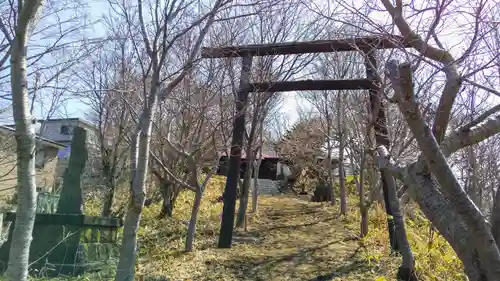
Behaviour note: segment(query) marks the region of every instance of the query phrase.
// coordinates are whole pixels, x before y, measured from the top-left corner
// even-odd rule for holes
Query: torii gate
[[[221,47],[223,48],[202,48],[201,55],[204,58],[242,57],[242,67],[236,103],[236,111],[233,126],[230,161],[224,193],[224,200],[223,215],[218,244],[218,248],[231,248],[232,242],[237,186],[240,172],[241,156],[245,126],[245,109],[248,103],[248,96],[250,92],[276,92],[314,90],[368,90],[370,95],[370,109],[372,113],[378,112],[376,118],[374,126],[375,136],[377,146],[382,145],[386,147],[390,146],[386,124],[385,110],[381,99],[380,82],[377,78],[376,71],[377,66],[376,49],[408,48],[409,44],[400,36],[388,35],[381,37],[365,37],[349,39],[267,44]],[[283,55],[336,52],[340,51],[360,51],[364,53],[365,57],[366,78],[360,79],[338,80],[309,80],[251,83],[249,79],[253,56]],[[388,202],[387,183],[383,180],[385,171],[381,170],[382,185],[386,210],[388,217],[388,224],[391,249],[398,251],[395,234],[394,223],[391,218],[393,213]]]

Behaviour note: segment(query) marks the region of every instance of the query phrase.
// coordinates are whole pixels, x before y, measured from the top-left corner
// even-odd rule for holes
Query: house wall
[[[72,136],[72,134],[68,135],[61,134],[61,127],[64,125],[74,126],[77,125],[77,121],[72,120],[64,121],[66,120],[62,120],[60,121],[56,121],[44,122],[42,123],[40,128],[42,137],[58,142],[64,143],[71,142]]]
[[[17,183],[16,143],[15,142],[14,136],[1,134],[0,137],[0,201],[3,201],[15,193],[15,187]],[[37,188],[41,188],[43,190],[50,190],[53,186],[55,178],[54,177],[58,161],[57,156],[58,148],[41,144],[40,145],[40,149],[37,153],[36,163],[38,164],[36,170],[36,180]],[[40,161],[43,157],[46,161]],[[43,162],[43,168],[41,165]]]
[[[82,123],[77,120],[73,119],[67,119],[69,120],[47,121],[43,121],[43,129],[41,125],[38,132],[39,133],[41,129],[41,136],[50,140],[64,144],[69,146],[71,143],[73,135],[72,133],[68,135],[61,134],[61,127],[65,126],[82,127],[86,129],[87,133],[87,147],[95,149],[98,145],[98,136],[96,132],[87,126],[82,125]]]

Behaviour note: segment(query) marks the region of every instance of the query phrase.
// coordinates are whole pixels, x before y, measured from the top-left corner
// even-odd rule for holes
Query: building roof
[[[79,127],[81,127],[88,130],[97,131],[97,127],[89,122],[81,118],[51,118],[47,119],[37,120],[38,124],[47,123],[55,123],[62,122],[77,123]],[[4,126],[12,128],[16,128],[14,124],[9,124],[5,125],[2,126]]]
[[[94,125],[87,121],[81,118],[50,118],[48,119],[41,119],[36,121],[39,123],[47,123],[66,122],[74,122],[80,124],[82,127],[90,129],[95,129],[95,125]],[[3,126],[14,128],[16,126],[13,124],[8,124]]]
[[[36,137],[37,141],[38,141],[46,145],[57,148],[65,148],[68,146],[67,145],[57,142],[42,137],[37,135]],[[0,132],[2,132],[10,135],[14,135],[15,133],[15,129],[9,126],[4,125],[0,125]]]
[[[46,119],[38,120],[38,122],[43,123],[62,122],[75,122],[87,129],[90,129],[95,130],[96,128],[96,126],[85,120],[81,118],[48,118],[50,119]]]

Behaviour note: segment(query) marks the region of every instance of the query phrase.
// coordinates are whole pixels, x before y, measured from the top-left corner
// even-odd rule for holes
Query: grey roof
[[[72,122],[76,122],[88,129],[96,129],[96,126],[93,124],[81,118],[51,118],[47,119],[44,119],[38,120],[38,122],[43,123],[58,122],[67,121]]]
[[[37,120],[37,122],[42,123],[60,122],[65,121],[72,122],[76,122],[86,128],[95,130],[96,128],[96,126],[85,120],[81,118],[50,118],[48,119],[43,119]],[[15,125],[13,124],[9,124],[5,125],[2,125],[8,127],[15,128]]]

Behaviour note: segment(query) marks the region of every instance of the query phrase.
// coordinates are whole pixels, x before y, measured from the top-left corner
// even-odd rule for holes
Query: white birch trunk
[[[148,105],[145,109],[140,119],[137,131],[133,138],[131,145],[131,168],[132,172],[131,193],[131,197],[124,224],[123,237],[115,281],[133,281],[134,277],[137,252],[137,233],[139,228],[142,211],[144,204],[146,192],[145,188],[148,168],[150,141],[151,137],[152,121],[155,114],[158,98],[158,87],[154,86],[149,98]],[[155,82],[151,85],[157,85]]]
[[[16,219],[10,248],[8,268],[6,274],[8,279],[14,281],[24,281],[28,279],[29,256],[29,251],[32,239],[32,235],[36,212],[36,181],[35,158],[36,138],[35,131],[30,114],[30,108],[28,104],[27,65],[27,44],[29,36],[29,29],[33,26],[37,12],[41,7],[44,1],[36,0],[31,1],[25,1],[21,10],[15,30],[15,37],[12,42],[10,66],[11,70],[11,86],[14,118],[16,131],[17,157],[17,202]]]
[[[193,205],[191,215],[190,221],[188,227],[185,249],[186,252],[190,252],[193,250],[193,246],[194,238],[196,230],[197,215],[198,215],[201,204],[201,202],[203,195],[203,188],[199,185],[196,191]]]

